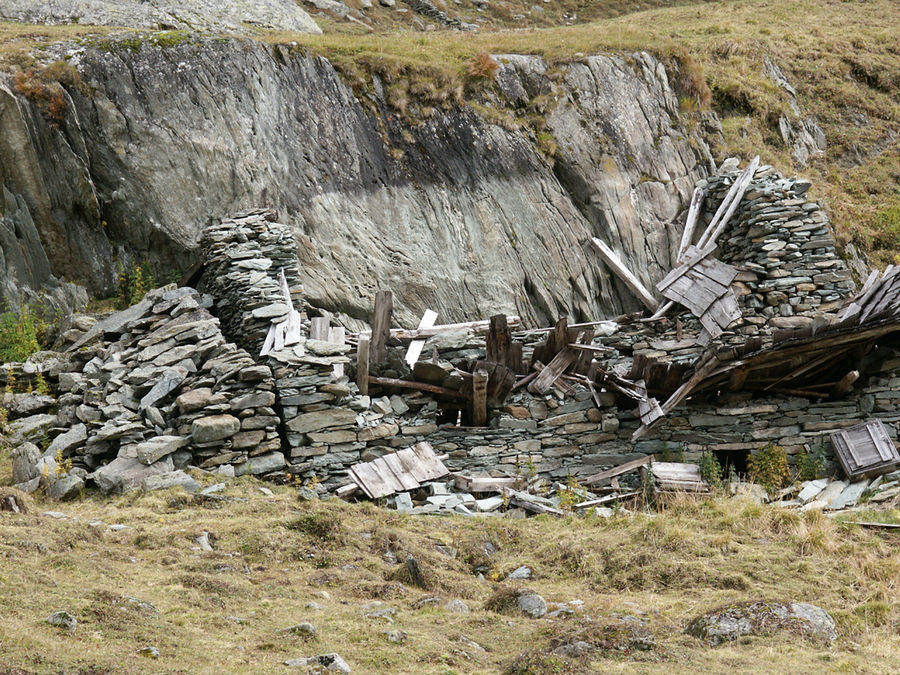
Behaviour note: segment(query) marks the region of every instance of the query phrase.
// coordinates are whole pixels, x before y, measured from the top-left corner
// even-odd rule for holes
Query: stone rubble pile
[[[218,320],[208,312],[213,299],[192,289],[168,287],[149,292],[142,302],[95,325],[74,346],[67,362],[57,368],[57,413],[44,413],[16,419],[9,425],[21,470],[16,473],[22,488],[32,492],[42,483],[54,485],[65,478],[73,491],[79,489],[85,479],[90,479],[104,492],[121,491],[160,481],[191,482],[178,471],[192,465],[234,475],[272,473],[284,467],[275,408],[274,381],[269,367],[257,364],[248,353],[223,338]]]
[[[289,226],[275,222],[276,214],[271,210],[255,210],[209,225],[204,231],[201,244],[203,248],[205,267],[198,287],[215,298],[213,312],[221,321],[226,335],[254,355],[259,353],[271,325],[283,321],[291,308],[285,303],[279,284],[279,272],[283,272],[295,304],[303,293],[297,263],[297,246]]]
[[[855,288],[849,268],[838,254],[827,216],[819,204],[805,199],[811,183],[806,179],[786,178],[770,167],[761,167],[757,172],[734,217],[726,235],[720,241],[719,259],[757,273],[757,282],[747,282],[741,287],[745,294],[741,299],[742,310],[747,321],[756,316],[767,320],[777,317],[812,316],[815,312],[830,311],[836,308],[837,302],[851,295]],[[707,214],[712,214],[725,195],[734,176],[727,172],[721,172],[708,181]],[[781,327],[789,327],[791,322],[774,322]]]

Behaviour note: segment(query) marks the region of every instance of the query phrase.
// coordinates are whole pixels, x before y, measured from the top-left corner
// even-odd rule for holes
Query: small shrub
[[[748,473],[751,480],[765,487],[769,492],[773,492],[787,485],[792,479],[787,457],[787,453],[784,447],[771,443],[748,457]]]
[[[512,586],[499,585],[495,589],[490,598],[484,603],[484,610],[500,613],[512,613],[518,608],[518,599],[523,590],[518,587]]]
[[[493,78],[499,68],[498,62],[488,53],[480,53],[470,59],[466,64],[466,71],[469,76],[474,79],[489,79]]]
[[[53,123],[59,126],[65,119],[67,108],[67,103],[62,86],[57,82],[47,78],[45,72],[36,71],[32,69],[16,72],[12,83],[16,91],[41,107]]]
[[[799,455],[797,460],[798,480],[815,480],[824,477],[826,468],[825,448],[820,444],[815,450],[809,451],[805,451]]]
[[[709,451],[704,451],[700,458],[699,467],[701,476],[712,489],[720,489],[723,485],[722,468],[717,458],[713,452]]]
[[[48,323],[40,317],[35,308],[29,305],[23,305],[20,310],[8,310],[0,315],[0,360],[5,362],[24,361],[33,354],[41,349],[44,338],[48,328]]]
[[[674,87],[679,95],[683,106],[685,99],[692,99],[698,109],[709,109],[712,99],[712,93],[707,83],[705,74],[701,65],[696,61],[685,47],[679,45],[670,49],[664,59],[671,75]]]
[[[126,267],[120,263],[118,267],[118,295],[117,308],[123,309],[140,302],[146,293],[157,286],[157,281],[149,264],[134,264],[130,267]]]
[[[341,524],[338,518],[332,515],[325,513],[308,513],[286,523],[285,527],[291,530],[302,532],[323,541],[332,541],[337,540],[341,532]]]

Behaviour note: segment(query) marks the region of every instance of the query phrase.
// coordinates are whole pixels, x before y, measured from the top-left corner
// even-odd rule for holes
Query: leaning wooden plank
[[[692,481],[662,480],[656,480],[655,487],[657,491],[668,492],[707,492],[710,488],[705,484]]]
[[[652,312],[656,311],[659,307],[659,303],[640,281],[621,261],[614,251],[601,240],[597,238],[592,238],[592,242],[606,264],[626,285],[647,308]]]
[[[677,259],[680,261],[685,251],[691,245],[697,221],[706,193],[704,189],[696,187],[692,196],[688,213],[679,248]]]
[[[384,386],[414,389],[439,394],[450,397],[460,399],[468,399],[468,397],[457,391],[436,385],[414,381],[393,378],[369,376],[368,383]]]
[[[648,455],[648,456],[627,462],[618,466],[593,475],[581,481],[583,485],[589,485],[633,471],[655,460],[654,455]]]
[[[749,186],[760,163],[760,157],[756,156],[734,183],[698,243],[698,246],[703,247],[710,243],[715,243],[724,230],[743,197],[746,190]]]
[[[390,493],[389,489],[382,478],[378,474],[369,463],[361,463],[351,467],[350,471],[352,476],[357,479],[359,484],[367,494],[371,498],[375,499]]]
[[[568,347],[566,347],[558,353],[548,365],[542,369],[538,376],[532,383],[528,385],[528,390],[533,393],[544,395],[551,389],[556,381],[572,364],[576,358],[576,352]]]
[[[573,349],[598,353],[608,353],[616,350],[613,348],[608,346],[577,343],[569,343],[568,346]]]
[[[355,482],[340,487],[335,490],[334,495],[340,498],[345,499],[351,496],[357,492],[361,489],[359,485]]]
[[[406,353],[405,360],[411,369],[418,360],[424,347],[426,340],[422,339],[412,340]],[[420,321],[416,330],[420,331],[424,329],[433,327],[437,317],[437,313],[429,309],[426,309]]]
[[[900,266],[894,267],[890,266],[884,273],[880,282],[876,286],[872,293],[862,305],[862,311],[859,317],[858,323],[862,324],[872,314],[881,303],[882,299],[888,294],[891,288],[889,281],[895,277],[900,271]]]

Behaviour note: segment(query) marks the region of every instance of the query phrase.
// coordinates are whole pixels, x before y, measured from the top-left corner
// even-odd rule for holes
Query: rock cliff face
[[[673,223],[688,198],[693,182],[707,174],[711,160],[704,140],[681,130],[676,100],[661,65],[648,56],[594,56],[570,65],[551,82],[546,66],[536,57],[504,57],[498,79],[507,106],[550,92],[556,103],[546,120],[560,147],[554,166],[536,151],[527,133],[494,126],[467,108],[438,111],[420,125],[406,125],[379,100],[380,115],[363,108],[327,60],[249,41],[219,40],[160,48],[86,50],[74,59],[90,89],[67,88],[67,118],[58,124],[10,87],[0,90],[0,183],[30,210],[53,272],[102,293],[114,283],[116,260],[151,260],[163,270],[185,269],[198,260],[200,230],[212,219],[251,207],[272,206],[295,230],[306,298],[349,319],[367,319],[376,288],[392,288],[399,320],[412,325],[427,306],[439,312],[440,321],[462,320],[505,310],[537,323],[567,315],[577,321],[637,307],[635,300],[606,271],[587,245],[593,235],[608,241],[649,285],[668,270],[681,228]]]

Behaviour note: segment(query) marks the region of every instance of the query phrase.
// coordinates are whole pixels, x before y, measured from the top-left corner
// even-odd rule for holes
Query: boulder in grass
[[[732,605],[715,610],[694,619],[686,628],[686,633],[704,639],[713,647],[749,635],[768,635],[777,632],[785,632],[804,637],[830,642],[835,640],[838,636],[834,620],[826,611],[814,605],[806,603],[754,602],[746,602]]]

